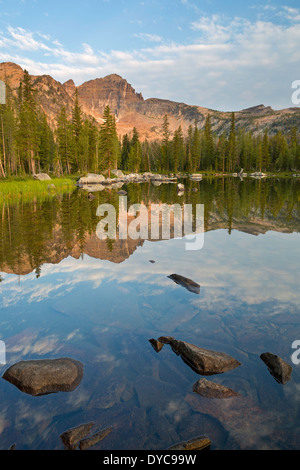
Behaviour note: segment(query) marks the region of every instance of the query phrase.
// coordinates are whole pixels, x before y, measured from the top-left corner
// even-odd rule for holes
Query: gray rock
[[[123,172],[120,170],[111,170],[111,173],[119,178],[123,178],[124,176]]]
[[[198,294],[200,294],[200,285],[190,279],[180,275],[176,274],[172,274],[167,277],[171,279],[176,283],[182,286],[191,292]]]
[[[219,374],[235,368],[241,365],[240,362],[223,352],[220,352],[208,350],[183,341],[173,339],[169,343],[172,349],[177,355],[180,355],[184,362],[196,372],[202,375],[208,375]]]
[[[80,178],[79,177],[78,183],[79,185],[84,184],[97,184],[102,183],[105,181],[105,177],[103,175],[99,174],[88,173],[87,175]]]
[[[33,177],[35,180],[45,181],[46,180],[51,180],[51,178],[48,174],[44,173],[37,173],[39,174],[34,174]]]
[[[260,357],[267,366],[271,374],[275,379],[278,383],[284,384],[290,380],[292,371],[292,367],[287,363],[280,357],[274,354],[267,352],[268,353],[263,353]]]
[[[233,390],[227,387],[215,383],[208,380],[204,378],[200,378],[193,386],[193,391],[198,394],[204,397],[211,398],[227,398],[237,396],[239,396],[239,394]]]
[[[81,362],[68,358],[61,358],[57,359],[47,359],[23,361],[17,363],[9,367],[1,377],[11,383],[24,392],[35,396],[58,392],[61,391],[66,392],[73,391],[79,384],[83,376],[83,366]]]

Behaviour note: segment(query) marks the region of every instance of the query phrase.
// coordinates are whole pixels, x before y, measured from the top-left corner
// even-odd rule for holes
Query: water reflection
[[[45,263],[55,264],[70,256],[78,260],[83,254],[117,263],[122,262],[144,243],[144,239],[134,239],[99,240],[96,233],[98,223],[97,208],[104,203],[114,206],[118,218],[120,198],[116,190],[107,190],[94,193],[94,198],[90,200],[86,191],[76,191],[56,198],[26,203],[12,204],[4,203],[0,208],[1,217],[0,232],[0,268],[4,273],[27,274],[34,271],[38,279],[41,274],[41,266]],[[300,230],[300,205],[299,196],[300,182],[294,179],[288,180],[249,181],[241,183],[232,178],[219,180],[195,182],[185,182],[186,188],[183,198],[178,198],[175,184],[162,185],[158,188],[149,183],[139,184],[129,184],[127,188],[128,200],[128,207],[139,202],[150,210],[151,204],[169,205],[178,204],[182,207],[190,203],[194,208],[198,204],[204,204],[204,217],[205,231],[220,229],[227,229],[229,234],[234,230],[257,235],[271,231],[290,233]],[[171,218],[170,238],[174,238],[174,219]],[[163,238],[160,230],[158,240]],[[147,238],[151,240],[151,229]],[[196,194],[193,189],[200,189]]]
[[[95,447],[101,449],[164,449],[202,434],[208,435],[213,443],[212,448],[263,448],[276,449],[299,448],[299,367],[294,367],[292,378],[283,386],[275,381],[260,358],[262,351],[271,351],[290,363],[291,345],[300,336],[299,323],[300,292],[299,183],[293,180],[272,181],[264,180],[238,181],[229,179],[186,184],[182,201],[205,203],[205,241],[203,249],[195,252],[186,251],[184,239],[158,240],[116,240],[112,243],[96,238],[95,231],[99,219],[95,213],[99,204],[112,202],[118,211],[119,196],[116,191],[103,190],[90,201],[87,194],[79,191],[48,201],[37,201],[33,204],[6,205],[2,207],[1,237],[0,334],[6,345],[7,365],[1,365],[1,375],[8,366],[19,361],[41,358],[71,357],[84,363],[85,373],[80,384],[72,393],[45,395],[35,401],[1,379],[0,446],[6,450],[14,441],[18,449],[62,449],[60,434],[83,423],[98,422],[103,430],[112,426],[114,431]],[[223,351],[241,362],[242,366],[214,378],[215,383],[235,390],[240,396],[217,401],[194,393],[195,373],[167,347],[158,355],[147,338],[159,338],[169,335],[210,350]],[[126,186],[129,203],[178,203],[176,185],[156,186],[145,184]],[[201,285],[201,295],[194,295],[168,278],[171,273],[177,273]]]

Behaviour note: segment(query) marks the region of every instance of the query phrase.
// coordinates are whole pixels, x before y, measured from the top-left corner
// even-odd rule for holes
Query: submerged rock
[[[202,437],[195,438],[185,442],[183,442],[169,448],[168,450],[184,450],[188,451],[195,450],[202,450],[207,449],[207,450],[211,447],[212,443],[210,439],[206,437],[200,436]]]
[[[278,383],[284,384],[290,380],[292,371],[292,367],[287,363],[280,357],[274,354],[267,352],[268,353],[263,353],[260,357],[267,366],[271,374],[275,379]]]
[[[4,373],[2,378],[13,384],[23,392],[36,396],[41,395],[58,392],[66,392],[73,391],[79,384],[83,376],[83,366],[81,362],[68,358],[60,358],[58,359],[47,359],[23,361],[17,363],[8,368]]]
[[[85,450],[92,446],[96,444],[103,439],[112,432],[112,428],[110,427],[106,429],[95,434],[88,438],[86,438],[80,441],[79,446],[80,450]]]
[[[200,285],[190,279],[180,275],[176,274],[171,274],[168,278],[172,279],[175,283],[180,285],[184,287],[191,292],[198,294],[200,294]]]
[[[241,363],[224,352],[219,352],[205,349],[186,342],[173,339],[169,343],[173,351],[182,358],[185,363],[190,366],[193,370],[201,375],[208,375],[219,374],[235,368],[241,365]]]
[[[208,380],[204,378],[200,378],[193,386],[193,391],[198,394],[204,397],[211,398],[219,398],[219,399],[232,397],[240,395],[233,390],[227,387],[215,383]]]
[[[87,436],[94,425],[94,421],[89,423],[80,425],[76,427],[70,429],[61,434],[60,437],[62,440],[64,445],[67,450],[72,450],[76,448],[80,440],[81,440]]]

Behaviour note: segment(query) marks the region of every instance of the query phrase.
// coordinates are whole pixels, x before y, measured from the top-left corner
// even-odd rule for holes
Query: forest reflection
[[[0,206],[1,221],[0,228],[0,272],[20,274],[36,273],[36,277],[40,276],[43,263],[58,263],[68,256],[78,258],[86,254],[95,258],[104,259],[117,263],[124,261],[134,252],[137,247],[143,244],[143,240],[119,240],[98,240],[96,233],[96,228],[100,218],[96,215],[99,204],[111,204],[115,207],[117,216],[119,211],[119,195],[117,189],[105,189],[100,192],[94,192],[91,198],[87,191],[77,189],[62,195],[44,198],[35,198],[31,201],[3,202]],[[177,195],[176,184],[163,184],[156,186],[151,183],[129,184],[122,188],[126,190],[128,207],[133,204],[140,203],[148,207],[152,204],[193,204],[204,204],[204,231],[226,229],[230,235],[233,229],[256,235],[263,234],[270,230],[289,233],[300,230],[300,180],[291,178],[281,179],[272,178],[260,180],[248,179],[241,181],[236,178],[211,178],[200,182],[184,181],[186,191],[181,195]]]

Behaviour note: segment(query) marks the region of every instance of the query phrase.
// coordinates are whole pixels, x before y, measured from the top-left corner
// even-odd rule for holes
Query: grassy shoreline
[[[6,179],[0,180],[0,203],[20,200],[21,199],[32,199],[32,197],[43,198],[52,197],[53,195],[62,194],[69,192],[75,188],[75,177],[62,177],[44,181],[35,180],[30,177],[11,177]]]
[[[52,197],[53,195],[62,194],[69,192],[75,188],[75,184],[80,175],[77,174],[60,177],[55,177],[50,180],[41,181],[37,180],[30,176],[14,176],[3,179],[0,179],[0,203],[19,200],[21,199],[32,199],[32,197],[43,198]],[[205,178],[233,177],[233,173],[219,173],[208,171],[198,172]],[[267,177],[271,178],[295,178],[295,174],[300,174],[293,172],[275,172],[271,173],[266,173]],[[247,174],[252,174],[252,171]]]

